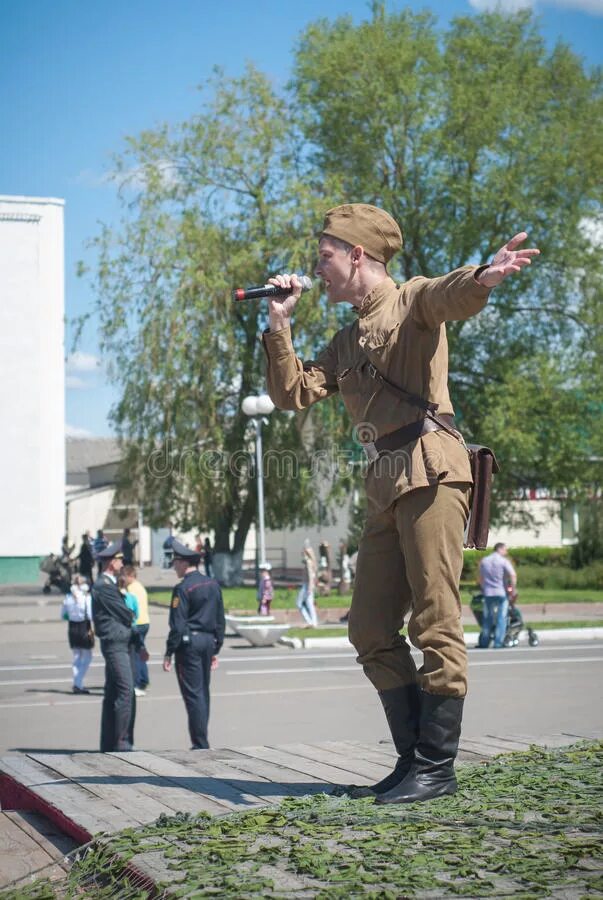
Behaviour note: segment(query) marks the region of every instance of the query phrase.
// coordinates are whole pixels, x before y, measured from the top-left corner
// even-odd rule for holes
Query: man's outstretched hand
[[[489,266],[478,275],[477,280],[482,285],[492,288],[501,283],[506,277],[520,271],[525,266],[531,264],[531,258],[540,255],[540,250],[536,248],[526,249],[516,249],[527,239],[527,233],[522,231],[513,237],[497,252]]]

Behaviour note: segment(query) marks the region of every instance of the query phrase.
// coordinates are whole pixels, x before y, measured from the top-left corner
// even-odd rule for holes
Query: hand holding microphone
[[[275,332],[289,326],[291,314],[302,292],[310,290],[312,286],[312,282],[310,278],[304,275],[288,274],[281,274],[269,279],[268,284],[263,286],[246,289],[238,289],[233,292],[233,298],[236,302],[246,299],[255,299],[265,297],[269,297],[269,324],[271,332]]]
[[[269,283],[262,286],[256,286],[245,289],[240,288],[233,291],[233,300],[236,302],[247,300],[258,299],[266,297],[272,297],[287,296],[295,286],[292,279],[296,279],[300,282],[302,292],[309,291],[312,287],[312,281],[307,275],[296,275],[294,274],[290,276],[285,275],[270,279]],[[283,280],[289,279],[289,284],[280,283],[281,278]]]

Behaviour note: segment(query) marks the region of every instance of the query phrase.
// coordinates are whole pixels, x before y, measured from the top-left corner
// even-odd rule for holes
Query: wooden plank
[[[311,760],[327,764],[345,770],[349,774],[379,781],[391,772],[391,767],[387,764],[378,764],[363,760],[352,754],[343,755],[335,754],[319,745],[312,745],[304,743],[276,745],[276,749],[284,751]]]
[[[552,748],[559,748],[566,747],[581,740],[588,739],[588,734],[581,735],[566,733],[551,733],[553,734],[542,735],[537,737],[526,735],[513,735],[514,740],[531,745],[537,745],[541,747]],[[601,736],[595,733],[595,739]]]
[[[62,861],[64,856],[79,846],[77,842],[62,832],[49,820],[44,816],[34,812],[22,810],[8,810],[3,813],[27,834],[46,852],[55,860]]]
[[[3,811],[0,815],[0,887],[4,887],[12,882],[25,877],[32,872],[53,864],[54,860],[52,856],[43,849]]]
[[[105,807],[104,817],[110,824],[111,831],[120,831],[124,828],[131,828],[152,821],[151,813],[146,811],[145,802],[135,803],[135,794],[125,785],[112,784],[104,779],[86,765],[84,757],[89,755],[85,753],[70,754],[66,753],[31,753],[31,758],[68,779],[70,783],[86,791]],[[157,813],[154,818],[167,811],[156,803]],[[82,810],[81,804],[78,812]]]
[[[373,783],[374,779],[364,778],[339,767],[326,764],[290,753],[280,748],[258,746],[240,747],[240,752],[255,757],[260,756],[277,764],[294,769],[303,774],[322,780],[327,784],[339,785],[352,783],[367,784]]]
[[[357,747],[361,750],[365,750],[379,755],[390,764],[398,759],[398,754],[394,746],[392,741],[384,742],[381,741],[376,744],[371,744],[365,741],[356,741],[353,740],[344,742],[350,746]]]
[[[149,796],[139,785],[131,783],[130,776],[138,783],[140,779],[140,774],[121,759],[113,759],[112,754],[95,753],[63,754],[59,755],[37,754],[31,756],[43,764],[53,766],[58,772],[84,787],[101,799],[113,805],[120,813],[120,828],[130,827],[123,823],[124,815],[123,810],[127,810],[130,818],[136,825],[143,825],[154,821],[162,814],[172,815],[173,809],[160,802],[156,795]]]
[[[584,740],[599,741],[602,739],[602,734],[600,729],[591,730],[587,730],[580,728],[580,734],[567,732],[561,733],[560,738],[568,739],[567,740],[569,744]]]
[[[196,814],[203,812],[222,813],[226,812],[226,807],[193,789],[180,784],[181,779],[177,776],[171,778],[148,769],[148,757],[155,755],[138,751],[121,754],[117,752],[110,754],[114,760],[123,762],[129,768],[129,776],[135,779],[137,789],[154,797],[167,807],[171,816],[176,812],[182,812]]]
[[[241,795],[250,796],[269,804],[277,802],[292,794],[285,785],[279,782],[275,782],[261,775],[256,775],[252,781],[248,773],[238,767],[236,761],[228,760],[209,759],[204,756],[205,751],[170,751],[167,755],[172,759],[187,765],[200,774],[221,779],[239,791]]]
[[[112,832],[136,823],[132,820],[124,823],[124,815],[118,809],[102,800],[89,790],[60,775],[56,771],[45,766],[24,754],[2,758],[2,769],[20,784],[29,788],[34,794],[92,835],[102,831]]]
[[[303,775],[303,782],[300,782],[300,775],[299,771],[268,761],[263,758],[247,755],[234,748],[230,748],[233,754],[231,758],[241,770],[257,776],[261,776],[286,786],[291,795],[304,795],[311,793],[320,792],[326,788],[330,788],[330,784],[326,784],[319,779],[308,775]]]
[[[460,750],[475,753],[489,759],[502,752],[500,746],[491,741],[483,739],[475,739],[463,738],[459,745]]]
[[[506,737],[500,736],[496,736],[488,734],[481,738],[479,742],[490,744],[494,747],[497,748],[499,753],[510,752],[518,750],[525,750],[526,748],[525,744],[514,739],[510,736]]]
[[[171,757],[171,753],[151,754],[140,750],[127,755],[141,757],[141,763],[148,771],[161,775],[174,781],[180,786],[196,793],[206,801],[220,807],[222,813],[233,810],[238,810],[244,807],[263,805],[257,797],[245,794],[227,782],[218,777],[207,775],[181,763],[176,759]],[[188,751],[199,754],[206,751]],[[207,809],[212,812],[217,810]]]
[[[326,741],[316,745],[310,745],[326,749],[330,752],[340,755],[346,758],[352,757],[356,757],[361,760],[378,764],[386,767],[390,772],[398,758],[398,754],[394,750],[392,753],[384,752],[359,742],[347,741]]]

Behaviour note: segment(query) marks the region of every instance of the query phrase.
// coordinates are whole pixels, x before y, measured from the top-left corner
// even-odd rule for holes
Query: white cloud
[[[524,9],[548,6],[581,11],[595,15],[603,15],[603,0],[469,0],[470,5],[478,11],[491,11],[497,9],[503,12],[514,13]]]
[[[89,438],[94,436],[91,432],[83,428],[66,424],[65,427],[65,433],[66,437],[77,438]]]
[[[74,389],[78,390],[85,389],[89,388],[90,386],[86,381],[74,375],[66,375],[65,382],[65,387],[68,389]]]
[[[80,351],[76,351],[70,354],[66,361],[66,371],[70,373],[83,372],[93,372],[97,370],[100,365],[100,361],[97,356]]]

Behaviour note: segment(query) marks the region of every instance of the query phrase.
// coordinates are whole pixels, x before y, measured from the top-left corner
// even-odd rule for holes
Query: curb
[[[561,640],[590,640],[603,639],[603,627],[589,627],[585,628],[547,629],[538,632],[540,643]],[[280,639],[279,643],[288,646],[292,649],[354,649],[347,637],[337,637],[323,638],[315,637],[302,639],[296,637],[290,638],[285,636]],[[475,648],[479,632],[465,633],[465,644]],[[521,640],[520,644],[528,645],[526,641]]]

